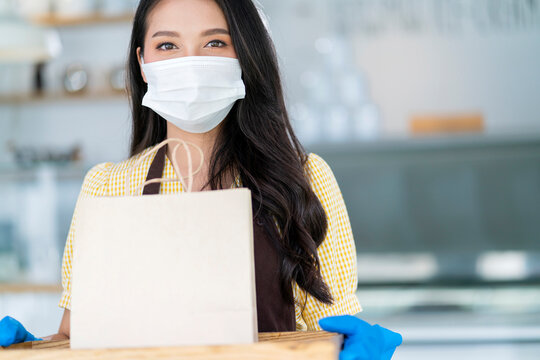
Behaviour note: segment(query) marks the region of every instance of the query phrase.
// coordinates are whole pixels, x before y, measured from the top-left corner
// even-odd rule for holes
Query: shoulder
[[[115,164],[111,162],[105,162],[96,165],[91,168],[86,174],[84,178],[81,194],[88,196],[100,196],[103,190],[106,186],[108,181],[109,176],[111,167]]]
[[[329,218],[334,218],[341,211],[342,195],[339,185],[331,168],[325,160],[318,155],[310,153],[307,161],[305,167],[306,174],[313,191],[318,198],[326,212]]]
[[[114,189],[122,189],[124,182],[129,171],[133,166],[137,165],[135,169],[133,169],[133,176],[137,177],[148,161],[148,158],[142,162],[138,161],[149,152],[154,147],[150,147],[127,159],[117,163],[111,162],[106,162],[100,163],[92,167],[85,175],[82,188],[82,194],[86,196],[114,196],[118,195]]]
[[[306,163],[306,166],[308,170],[331,171],[329,166],[324,159],[320,156],[314,153],[309,153],[308,156]]]
[[[330,188],[335,186],[336,182],[335,177],[330,167],[324,159],[318,155],[313,153],[309,153],[305,166],[306,175],[307,174],[312,186],[316,191]]]

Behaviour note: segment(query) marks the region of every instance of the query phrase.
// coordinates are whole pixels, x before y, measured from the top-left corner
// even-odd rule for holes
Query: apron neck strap
[[[152,162],[147,175],[146,181],[157,179],[161,178],[163,173],[165,163],[166,153],[168,145],[166,145],[159,149],[156,154]],[[143,195],[155,195],[159,194],[160,190],[161,183],[152,183],[146,185],[143,191]]]

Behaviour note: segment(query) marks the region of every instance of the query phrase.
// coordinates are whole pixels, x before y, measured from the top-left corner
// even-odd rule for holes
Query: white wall
[[[309,71],[323,72],[329,60],[316,49],[316,42],[322,38],[332,39],[337,37],[347,45],[338,52],[348,52],[360,75],[364,77],[366,99],[380,106],[383,135],[407,135],[410,115],[420,113],[446,113],[483,112],[488,132],[523,132],[540,130],[540,29],[540,1],[536,0],[335,0],[321,1],[292,0],[284,4],[263,0],[268,15],[283,68],[289,102],[293,104],[305,101],[309,88],[301,86],[303,75]],[[328,56],[336,55],[335,47]],[[323,116],[323,124],[331,120]]]
[[[479,34],[457,35],[392,33],[376,37],[356,36],[356,48],[357,64],[367,75],[373,98],[381,106],[384,130],[389,133],[407,133],[410,116],[416,113],[436,113],[483,112],[488,132],[540,131],[540,29],[513,33],[502,33],[485,36]]]

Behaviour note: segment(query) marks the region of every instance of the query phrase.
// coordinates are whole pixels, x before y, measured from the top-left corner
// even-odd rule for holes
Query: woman
[[[315,154],[306,154],[293,132],[285,107],[276,56],[271,39],[252,0],[141,0],[135,17],[128,62],[128,85],[133,117],[131,158],[118,164],[108,163],[100,164],[91,169],[85,178],[80,196],[122,196],[127,172],[137,160],[165,139],[178,138],[198,145],[205,155],[202,170],[193,178],[193,191],[214,190],[237,186],[248,187],[253,193],[257,306],[260,331],[320,330],[319,319],[334,315],[354,315],[362,310],[356,296],[356,252],[347,212],[337,183],[328,165]],[[65,310],[58,334],[45,339],[68,339],[71,302],[71,262],[77,211],[76,207],[64,252],[62,271],[63,294],[59,305]],[[173,178],[175,173],[170,161],[174,157],[170,147],[145,160],[134,170],[135,178],[129,185],[134,190],[148,179],[160,177]],[[346,333],[353,339],[362,321],[356,318],[326,319],[325,328]],[[169,194],[185,191],[178,182],[144,187],[144,194],[154,193]],[[188,173],[187,161],[181,161],[178,168],[182,174]],[[353,321],[346,324],[347,329],[340,329],[344,321]],[[177,158],[184,156],[178,151]]]

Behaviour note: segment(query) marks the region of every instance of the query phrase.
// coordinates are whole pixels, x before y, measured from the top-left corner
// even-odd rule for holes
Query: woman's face
[[[144,53],[141,55],[141,48],[137,49],[139,63],[142,55],[146,63],[187,56],[215,56],[237,58],[231,39],[227,22],[221,9],[214,0],[161,0],[149,14],[147,20],[147,29],[144,42]]]

